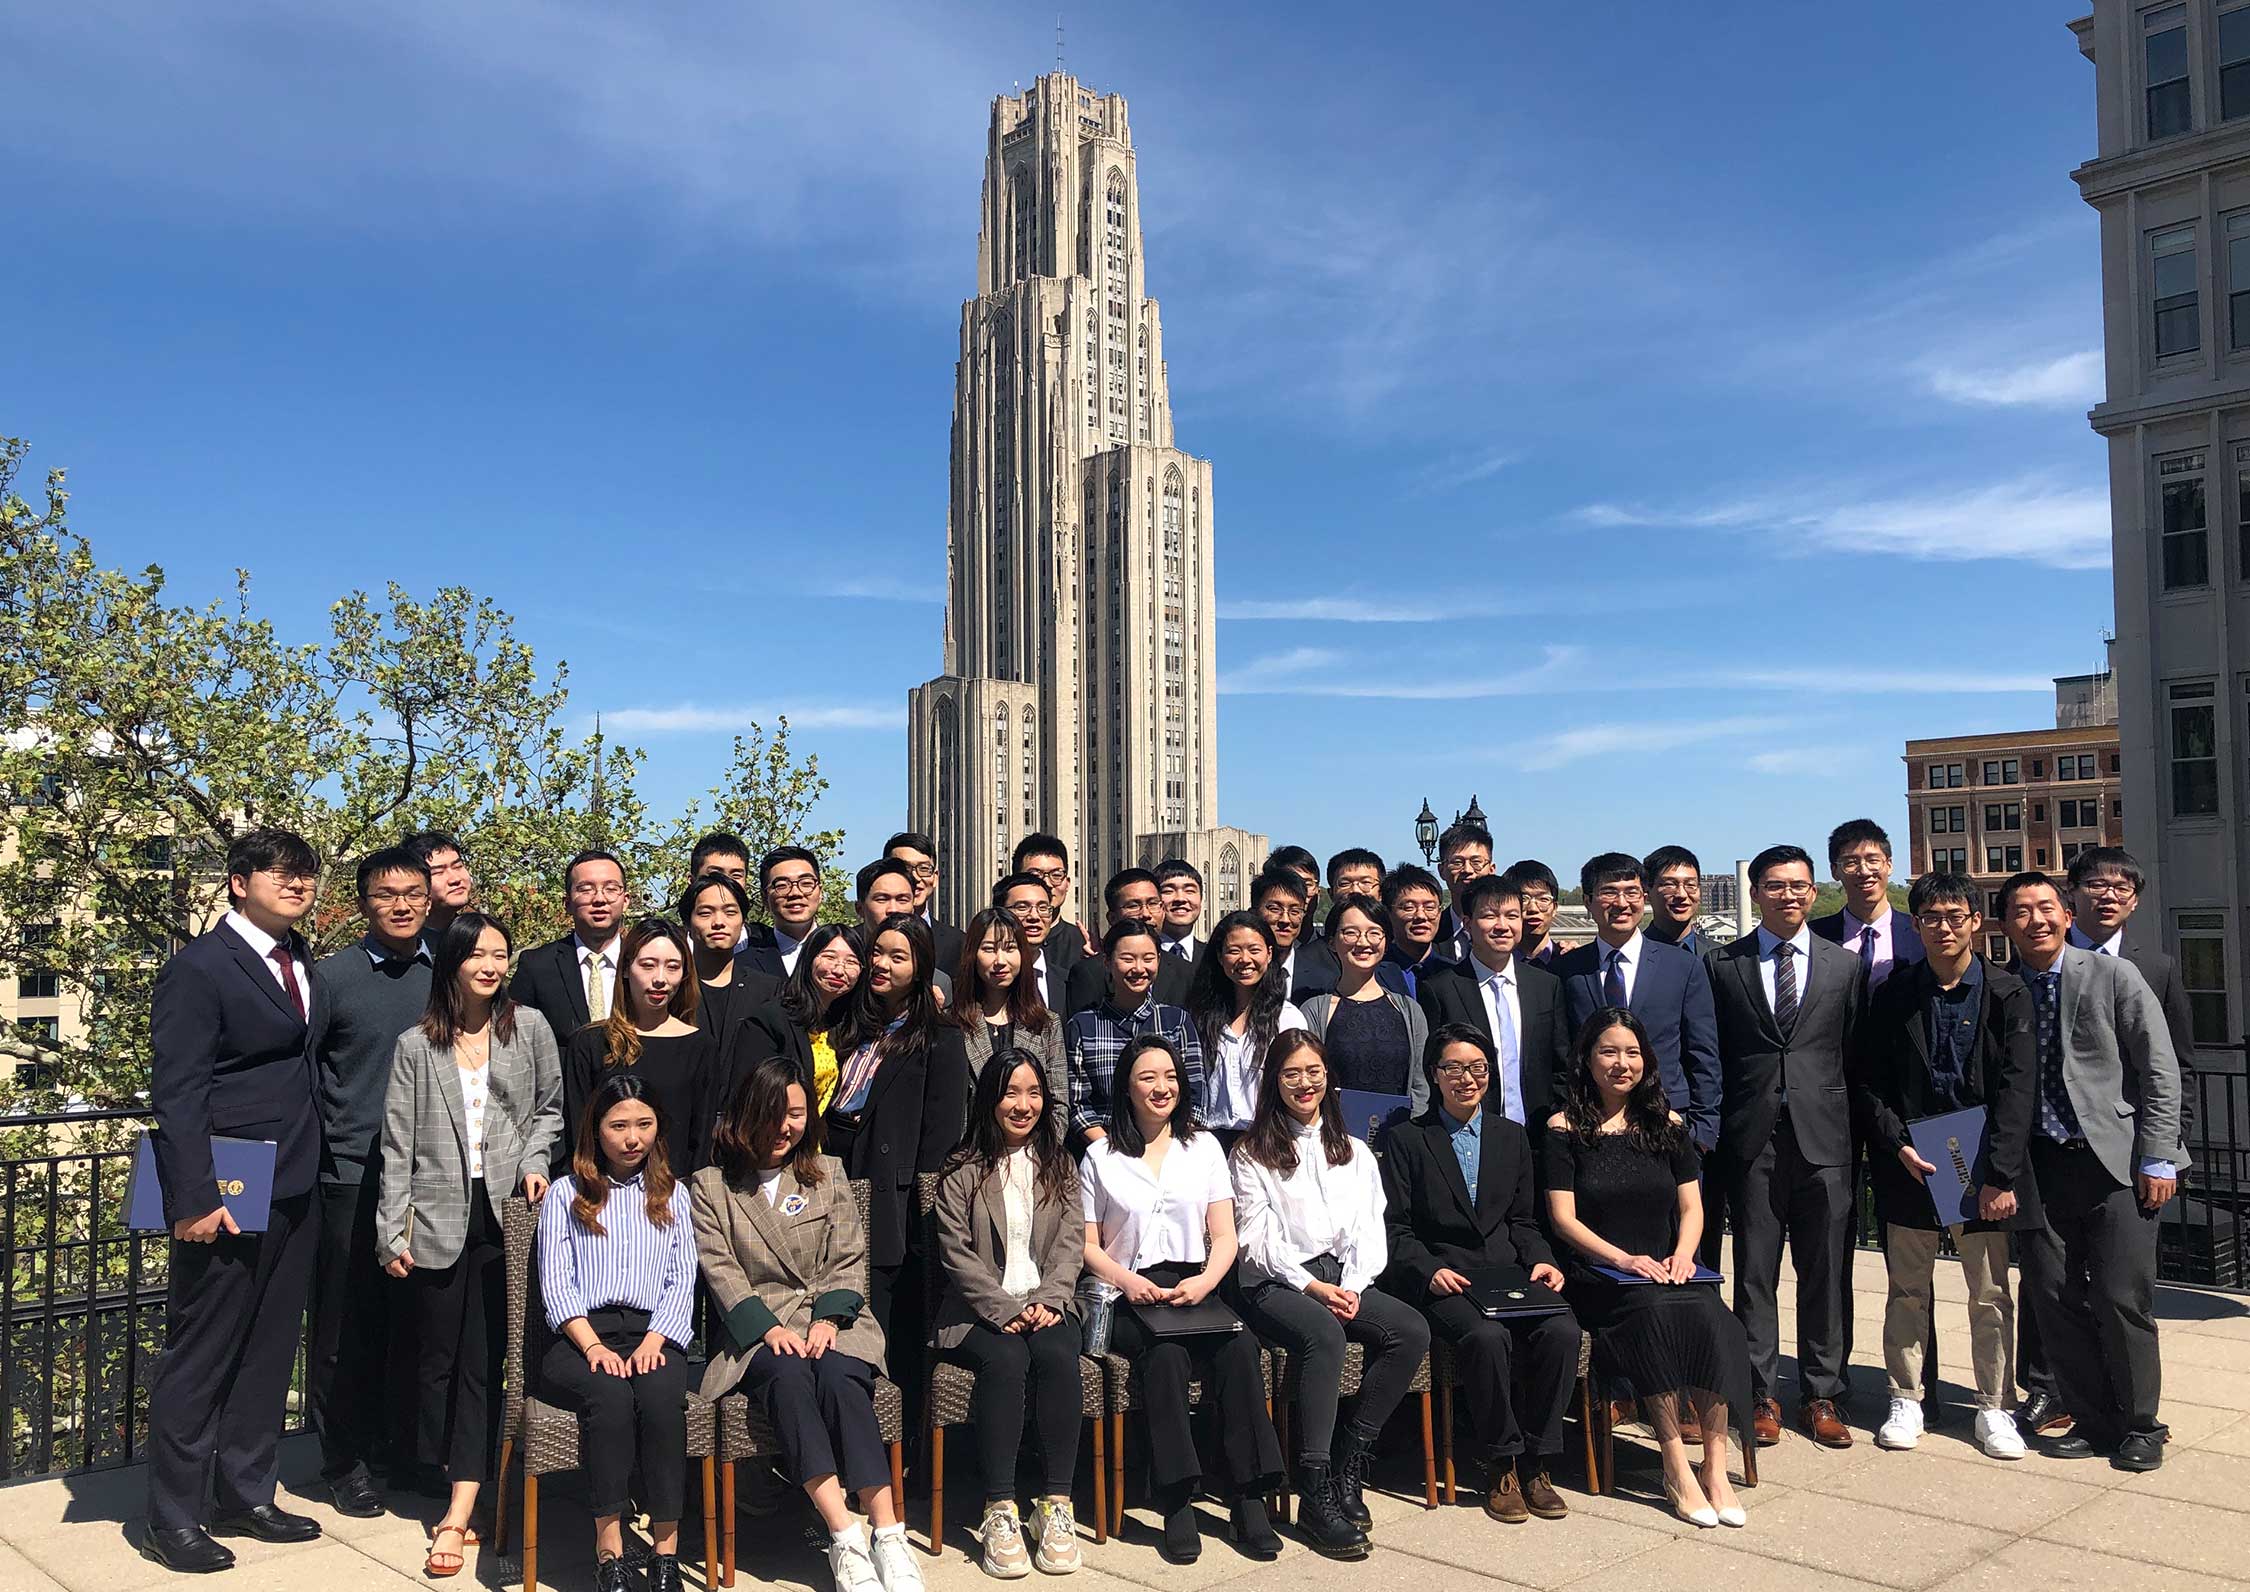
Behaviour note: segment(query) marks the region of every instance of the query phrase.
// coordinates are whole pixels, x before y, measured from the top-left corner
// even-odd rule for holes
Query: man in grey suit
[[[1811,933],[1806,919],[1816,891],[1811,858],[1801,847],[1767,847],[1749,866],[1761,921],[1756,931],[1707,956],[1722,1072],[1719,1133],[1714,1159],[1734,1221],[1735,1310],[1745,1329],[1752,1362],[1756,1441],[1779,1441],[1777,1291],[1783,1242],[1787,1241],[1796,1274],[1800,1428],[1824,1447],[1848,1448],[1853,1440],[1836,1407],[1846,1393],[1844,1253],[1851,1241],[1853,1133],[1846,1072],[1868,996],[1862,959]]]
[[[2062,1402],[2077,1422],[2071,1434],[2047,1445],[2059,1458],[2108,1454],[2115,1468],[2148,1472],[2161,1464],[2160,1363],[2153,1313],[2158,1214],[2176,1191],[2181,1147],[2179,1067],[2161,1003],[2130,961],[2069,946],[2070,912],[2057,883],[2042,872],[2025,872],[2008,879],[1998,897],[2003,925],[2034,998],[2039,1061],[2037,1111],[2030,1159],[2046,1217],[2046,1230],[2028,1235],[2023,1254],[2026,1288]]]

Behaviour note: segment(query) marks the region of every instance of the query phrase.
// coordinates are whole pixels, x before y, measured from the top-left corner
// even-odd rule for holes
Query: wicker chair
[[[508,1332],[504,1377],[503,1442],[495,1484],[494,1551],[505,1552],[507,1536],[506,1481],[509,1467],[519,1453],[523,1467],[522,1555],[524,1592],[536,1592],[539,1525],[538,1487],[541,1476],[580,1469],[580,1427],[577,1414],[529,1395],[527,1367],[539,1364],[553,1335],[537,1295],[535,1268],[538,1215],[525,1199],[517,1195],[503,1204]],[[716,1574],[717,1522],[715,1516],[716,1413],[712,1405],[690,1394],[687,1400],[687,1453],[702,1462],[703,1528],[706,1585]]]
[[[945,1435],[949,1427],[971,1424],[975,1377],[972,1370],[938,1354],[933,1340],[927,1366],[924,1433],[929,1460],[931,1498],[928,1553],[942,1555],[945,1497]],[[1104,1372],[1100,1362],[1080,1356],[1083,1414],[1091,1422],[1095,1500],[1094,1531],[1097,1545],[1108,1540],[1107,1473],[1105,1433],[1106,1395]],[[934,1322],[944,1293],[944,1281],[936,1242],[934,1203],[939,1174],[923,1172],[917,1179],[918,1207],[927,1284],[925,1321]]]
[[[1407,1390],[1419,1395],[1425,1487],[1425,1508],[1433,1510],[1440,1506],[1432,1404],[1433,1378],[1431,1355],[1424,1355]],[[1267,1347],[1274,1366],[1276,1424],[1285,1466],[1291,1454],[1290,1429],[1302,1357],[1292,1357],[1285,1348]],[[1347,1342],[1338,1381],[1342,1397],[1352,1397],[1360,1391],[1365,1369],[1365,1349],[1359,1342]]]
[[[775,1458],[780,1450],[764,1409],[740,1392],[731,1392],[717,1403],[717,1452],[719,1471],[720,1566],[716,1584],[731,1587],[735,1581],[735,1468],[739,1461]],[[873,1401],[880,1434],[888,1448],[892,1488],[903,1509],[904,1485],[903,1447],[904,1423],[902,1391],[887,1377],[876,1377]],[[871,1186],[863,1179],[850,1183],[864,1231],[871,1222]],[[865,1262],[856,1283],[863,1300],[871,1296],[871,1262]]]

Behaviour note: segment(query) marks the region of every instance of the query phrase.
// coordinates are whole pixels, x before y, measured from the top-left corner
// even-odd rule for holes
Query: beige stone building
[[[976,295],[963,305],[952,427],[943,674],[909,693],[910,826],[933,834],[940,852],[939,914],[958,922],[983,903],[1021,836],[1043,830],[1064,839],[1088,897],[1112,871],[1157,855],[1186,855],[1205,871],[1207,900],[1247,899],[1248,882],[1266,853],[1265,837],[1218,829],[1212,466],[1175,446],[1158,305],[1146,293],[1137,171],[1124,102],[1057,72],[993,103],[983,190]]]

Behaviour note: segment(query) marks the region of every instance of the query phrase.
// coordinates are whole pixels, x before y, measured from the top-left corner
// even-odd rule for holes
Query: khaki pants
[[[2009,1241],[2006,1232],[1967,1232],[1957,1225],[1951,1229],[1967,1285],[1972,1360],[1979,1409],[2006,1409],[2010,1400],[2013,1380],[2014,1311],[2008,1272]],[[1934,1272],[1942,1234],[1892,1224],[1887,1227],[1888,1292],[1882,1342],[1893,1395],[1920,1402],[1927,1329],[1932,1305]]]

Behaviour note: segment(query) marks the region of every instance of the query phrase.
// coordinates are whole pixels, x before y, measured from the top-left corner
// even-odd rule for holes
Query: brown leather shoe
[[[1541,1519],[1552,1520],[1565,1518],[1569,1512],[1568,1507],[1552,1484],[1542,1464],[1526,1473],[1519,1468],[1519,1478],[1523,1503],[1531,1514]]]
[[[1679,1411],[1677,1423],[1682,1441],[1687,1444],[1700,1446],[1704,1440],[1703,1432],[1698,1415],[1693,1409],[1686,1407],[1684,1401]]]
[[[1608,1421],[1612,1431],[1642,1419],[1637,1399],[1610,1399],[1608,1403]]]
[[[1839,1415],[1833,1402],[1825,1399],[1815,1399],[1806,1403],[1800,1410],[1799,1427],[1819,1445],[1836,1449],[1850,1448],[1853,1443],[1852,1434]]]
[[[1484,1509],[1488,1516],[1503,1523],[1514,1524],[1527,1522],[1530,1513],[1512,1461],[1503,1459],[1492,1461]]]
[[[1753,1435],[1757,1446],[1768,1447],[1777,1445],[1781,1437],[1781,1413],[1777,1400],[1769,1397],[1756,1400],[1753,1411]]]

